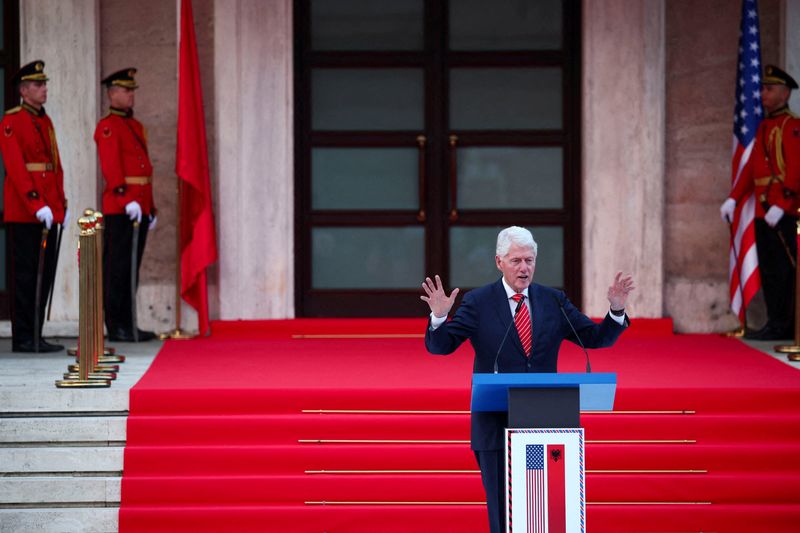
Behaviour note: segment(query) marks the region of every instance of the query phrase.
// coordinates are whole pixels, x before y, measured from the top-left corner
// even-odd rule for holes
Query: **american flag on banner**
[[[527,529],[528,533],[542,533],[546,532],[545,505],[546,500],[545,487],[544,460],[544,445],[534,444],[536,445],[526,445],[526,475],[527,509]]]
[[[527,524],[527,533],[566,533],[565,477],[565,464],[564,444],[544,445],[538,444],[526,445],[526,456]]]
[[[757,0],[743,0],[739,46],[739,57],[737,75],[735,112],[733,128],[732,188],[736,184],[749,160],[754,145],[756,133],[763,116],[760,96],[761,74],[760,38]],[[746,307],[761,286],[756,248],[754,224],[756,198],[751,194],[745,201],[737,203],[731,227],[731,245],[729,257],[730,299],[732,310],[744,324]]]

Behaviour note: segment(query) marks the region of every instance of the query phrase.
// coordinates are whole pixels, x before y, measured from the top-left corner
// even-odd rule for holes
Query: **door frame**
[[[446,99],[449,68],[453,66],[562,66],[562,129],[518,132],[458,131],[458,146],[530,146],[563,146],[562,209],[532,210],[472,210],[464,212],[459,226],[556,226],[564,228],[564,289],[573,301],[582,302],[582,169],[581,165],[582,69],[582,25],[580,0],[563,0],[562,50],[530,52],[447,52],[449,37],[446,25],[448,0],[425,0],[424,47],[423,52],[312,52],[310,38],[310,0],[294,0],[295,141],[294,145],[295,181],[295,310],[298,317],[331,316],[377,316],[364,302],[365,297],[380,292],[391,303],[381,308],[380,316],[420,316],[425,313],[418,297],[422,290],[311,289],[311,227],[328,225],[347,226],[341,220],[348,217],[358,220],[359,211],[312,212],[310,204],[311,190],[311,146],[337,146],[336,138],[366,146],[412,146],[419,132],[379,133],[380,139],[372,132],[337,132],[332,135],[311,130],[310,72],[312,67],[394,67],[411,66],[425,69],[425,133],[427,140],[426,174],[430,176],[447,166],[447,112]],[[448,211],[446,179],[430,179],[425,205],[432,211],[425,224],[425,275],[450,272],[448,222],[442,214]],[[414,224],[416,212],[385,212],[369,223],[371,227]],[[430,39],[441,39],[437,46]],[[442,23],[445,31],[437,31]]]

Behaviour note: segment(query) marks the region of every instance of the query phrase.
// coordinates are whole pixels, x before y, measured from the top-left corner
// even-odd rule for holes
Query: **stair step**
[[[467,444],[385,444],[375,445],[355,444],[307,445],[130,446],[126,450],[126,466],[133,472],[143,475],[153,474],[168,475],[247,475],[292,473],[309,470],[451,470],[478,469],[474,455]],[[586,448],[586,470],[706,470],[713,471],[738,470],[768,470],[800,473],[800,443],[787,444],[719,444],[713,445],[691,444],[588,444]]]
[[[31,395],[29,387],[23,387],[3,386],[0,390],[0,415],[11,413],[45,413],[52,412],[63,413],[67,412],[81,413],[111,411],[116,412],[127,412],[129,407],[129,388],[118,382],[123,374],[123,368],[111,388],[103,389],[91,389],[79,390],[55,389],[55,380],[62,379],[68,365],[75,362],[64,356],[63,368],[51,369],[52,380],[49,382],[53,389],[46,388],[40,384],[36,387],[36,393]]]
[[[470,474],[318,474],[207,477],[203,476],[170,477],[166,476],[126,476],[126,502],[133,504],[151,504],[178,505],[193,504],[222,505],[240,502],[254,504],[344,500],[413,501],[480,501],[484,494],[478,472]],[[630,501],[656,502],[771,503],[800,504],[800,496],[795,492],[797,476],[780,472],[736,473],[720,474],[703,473],[691,474],[586,474],[587,500],[603,502]]]
[[[118,531],[118,517],[119,511],[117,507],[84,508],[24,509],[0,509],[0,533],[12,533],[23,532],[54,533],[74,532],[91,533],[106,533]]]
[[[298,439],[366,439],[465,440],[469,438],[469,417],[465,415],[424,415],[298,414],[158,416],[132,416],[128,422],[129,439],[140,444],[265,444],[296,443]],[[733,439],[740,442],[796,442],[800,440],[800,414],[788,415],[761,414],[749,415],[696,414],[647,416],[638,415],[590,416],[585,419],[586,440],[665,439],[695,440],[707,443],[727,442]]]
[[[298,533],[312,531],[346,531],[350,533],[425,533],[485,533],[487,529],[486,507],[481,505],[296,505],[185,506],[181,505],[157,506],[130,505],[120,510],[120,524],[134,531],[168,531],[172,533],[214,533],[225,530],[240,533],[264,532],[264,524],[269,524],[269,530],[284,533]],[[711,505],[596,505],[588,502],[587,507],[587,530],[596,533],[617,533],[715,531],[769,531],[773,533],[795,533],[800,515],[800,505],[770,504]]]
[[[123,469],[123,461],[124,447],[120,446],[92,447],[84,446],[80,447],[0,447],[0,474],[67,473],[74,473],[78,475],[95,472],[117,472],[120,476]]]
[[[120,500],[121,477],[73,477],[37,476],[35,477],[3,477],[0,486],[0,507],[27,505],[46,506],[50,504],[73,504],[96,505],[119,504]]]
[[[0,418],[0,445],[20,443],[75,443],[124,442],[126,438],[126,416],[76,416],[54,417],[40,416]]]

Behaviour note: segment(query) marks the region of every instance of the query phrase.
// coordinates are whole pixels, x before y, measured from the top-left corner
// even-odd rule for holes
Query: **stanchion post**
[[[104,227],[104,215],[99,211],[94,211],[93,214],[96,220],[97,250],[96,257],[97,285],[97,324],[96,328],[98,361],[102,364],[112,364],[125,362],[125,356],[117,354],[113,348],[105,348],[104,329],[104,280],[103,273]],[[120,367],[116,366],[117,371]]]
[[[91,217],[82,217],[77,221],[80,228],[78,256],[79,270],[79,343],[78,356],[79,360],[77,372],[64,374],[64,380],[56,380],[56,387],[63,388],[110,387],[111,374],[100,374],[95,371],[96,360],[97,356],[95,339],[96,311],[96,297],[95,293],[96,275],[96,240],[95,219]]]
[[[118,356],[106,357],[104,349],[103,289],[102,263],[103,245],[103,216],[101,212],[86,208],[83,216],[95,219],[95,258],[93,286],[94,301],[93,305],[95,320],[94,328],[95,358],[94,372],[108,374],[119,372],[119,365],[114,363],[124,362],[124,357]],[[77,364],[69,365],[68,372],[77,372],[80,364],[77,360]]]
[[[795,301],[794,334],[794,343],[791,345],[775,345],[774,350],[779,353],[786,353],[789,361],[796,362],[800,362],[800,293],[797,292],[800,291],[800,264],[796,260],[795,275]],[[796,225],[796,241],[800,244],[800,218],[799,216]],[[800,252],[800,247],[797,251]]]
[[[83,214],[87,217],[94,217],[96,221],[95,229],[96,233],[96,243],[98,263],[96,269],[98,276],[97,286],[98,288],[98,322],[97,331],[99,332],[100,342],[98,349],[98,360],[99,364],[121,363],[125,361],[125,356],[121,355],[114,357],[117,351],[112,347],[104,347],[104,340],[103,332],[104,324],[104,311],[103,307],[104,299],[103,262],[104,230],[104,216],[101,212],[86,208]],[[77,347],[66,350],[69,355],[77,358],[78,352]],[[119,367],[116,366],[114,371],[118,371]]]

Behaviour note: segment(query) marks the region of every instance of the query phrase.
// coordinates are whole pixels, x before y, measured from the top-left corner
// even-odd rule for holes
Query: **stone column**
[[[662,317],[664,278],[663,269],[665,102],[665,75],[664,0],[583,0],[583,310],[593,316],[603,316],[608,310],[606,290],[617,270],[634,273],[637,288],[628,306],[631,314],[637,317]]]
[[[800,0],[784,0],[783,27],[783,52],[785,68],[796,80],[800,80]],[[796,113],[800,112],[800,90],[794,90],[790,100],[790,108]]]
[[[41,59],[46,62],[45,72],[49,75],[47,110],[54,123],[65,176],[64,181],[65,193],[69,203],[71,218],[64,234],[55,285],[52,316],[54,323],[46,324],[46,332],[77,334],[78,304],[78,280],[76,256],[78,237],[76,221],[85,207],[97,207],[97,165],[93,134],[98,112],[98,0],[25,0],[20,3],[20,63],[24,64],[35,59]]]
[[[221,319],[248,319],[294,317],[294,236],[293,97],[292,0],[216,0],[215,6],[214,48],[217,139],[217,164],[219,209],[217,213],[219,257],[219,301]]]

